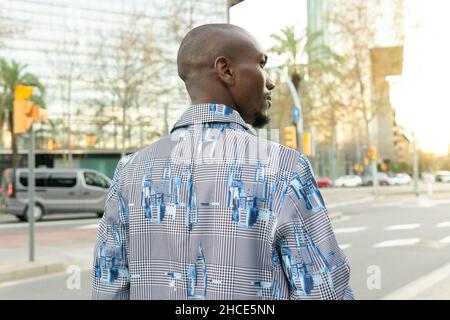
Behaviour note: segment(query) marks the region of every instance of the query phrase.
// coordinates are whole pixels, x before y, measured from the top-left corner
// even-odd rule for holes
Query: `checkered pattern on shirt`
[[[291,183],[296,176],[315,184],[309,162],[305,156],[296,151],[258,137],[252,134],[249,127],[235,110],[227,114],[223,112],[224,105],[192,105],[174,126],[170,135],[139,151],[122,159],[118,164],[98,232],[94,262],[97,263],[99,244],[113,241],[109,228],[113,225],[117,227],[125,246],[129,277],[120,276],[111,284],[93,276],[93,299],[186,299],[190,284],[187,272],[188,268],[197,265],[194,292],[197,296],[208,299],[353,299],[349,283],[350,270],[347,259],[337,245],[325,207],[314,213],[306,208],[304,199],[298,196]],[[171,175],[182,177],[181,202],[186,202],[189,193],[186,172],[190,172],[197,193],[198,221],[190,230],[185,223],[186,207],[176,205],[175,216],[165,215],[162,223],[154,223],[145,217],[145,210],[141,204],[142,182],[143,177],[161,182],[164,170],[169,165]],[[269,201],[258,203],[258,210],[271,213],[267,220],[258,220],[248,229],[231,220],[232,210],[227,203],[228,177],[232,169],[240,165],[239,177],[246,185],[260,187],[254,180],[256,169],[261,163],[266,169],[266,187],[275,186],[272,210],[269,210]],[[283,246],[296,250],[298,231],[309,236],[306,246],[312,252],[310,273],[314,275],[314,286],[306,295],[301,277],[292,277],[292,272],[281,252]],[[203,140],[205,127],[211,128],[213,123],[221,130],[216,143]],[[119,214],[119,192],[123,196],[128,207],[128,213],[125,217]],[[203,251],[207,278],[205,285],[199,260],[199,248]],[[174,280],[168,273],[178,275]],[[214,147],[217,152],[211,157]]]

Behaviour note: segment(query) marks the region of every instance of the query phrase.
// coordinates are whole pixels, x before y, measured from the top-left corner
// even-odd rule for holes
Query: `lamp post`
[[[301,106],[301,100],[298,94],[292,81],[288,75],[285,71],[278,67],[267,67],[266,69],[275,71],[279,76],[285,80],[289,88],[291,96],[294,102],[293,111],[294,117],[293,117],[295,125],[296,125],[298,138],[300,138],[296,140],[299,141],[298,145],[298,149],[301,150],[302,144],[301,139],[303,131],[303,116]]]
[[[420,197],[419,183],[418,185],[419,175],[419,163],[417,151],[417,140],[415,136],[415,132],[413,131],[412,130],[413,148],[413,176],[414,186],[414,190],[416,197]]]

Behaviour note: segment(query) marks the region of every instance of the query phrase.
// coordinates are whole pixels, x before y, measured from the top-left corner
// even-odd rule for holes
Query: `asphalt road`
[[[364,204],[350,205],[340,209],[342,213],[342,218],[334,222],[334,228],[337,239],[350,261],[352,269],[351,284],[357,299],[379,299],[396,290],[450,262],[450,195],[437,197],[417,199],[413,196],[408,197],[402,196],[381,198]],[[446,298],[450,299],[450,287]]]
[[[430,196],[414,197],[409,189],[399,187],[382,190],[380,197],[374,197],[368,189],[331,189],[322,191],[329,208],[338,242],[350,261],[352,269],[351,284],[357,299],[380,299],[443,266],[450,263],[450,192],[443,190]],[[36,252],[38,257],[58,259],[72,266],[69,272],[14,282],[0,284],[0,299],[90,299],[90,265],[98,220],[94,215],[83,215],[65,219],[56,216],[36,224]],[[15,261],[27,258],[27,224],[4,218],[0,226],[0,261]],[[450,286],[447,295],[441,298],[450,298]]]

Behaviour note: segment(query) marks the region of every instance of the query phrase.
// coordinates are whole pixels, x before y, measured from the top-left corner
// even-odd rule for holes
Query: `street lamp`
[[[293,111],[293,118],[295,125],[296,123],[298,137],[301,138],[303,131],[303,118],[301,106],[301,100],[294,85],[292,81],[288,75],[285,71],[278,67],[268,67],[265,69],[275,71],[279,76],[285,80],[289,88],[292,97],[294,102]],[[301,150],[301,142],[298,145],[298,149]],[[297,141],[301,141],[302,139],[297,139]]]
[[[413,129],[412,133],[413,145],[413,174],[414,188],[414,192],[417,198],[418,197],[420,196],[420,191],[418,182],[419,178],[419,162],[417,150],[417,140],[415,135],[415,131]]]

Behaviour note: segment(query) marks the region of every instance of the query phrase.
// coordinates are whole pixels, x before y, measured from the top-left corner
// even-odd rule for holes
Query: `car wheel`
[[[42,205],[37,203],[36,202],[34,209],[34,221],[41,221],[44,214],[44,209]],[[21,218],[22,221],[28,222],[28,206],[27,206],[24,211],[24,215]]]

